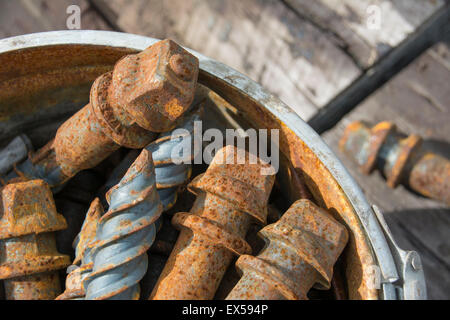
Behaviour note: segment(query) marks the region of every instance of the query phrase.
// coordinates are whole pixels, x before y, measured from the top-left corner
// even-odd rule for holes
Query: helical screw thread
[[[155,221],[159,218],[162,212],[162,206],[156,189],[156,185],[153,161],[150,152],[144,149],[119,183],[108,192],[107,197],[110,204],[109,210],[99,221],[95,246],[92,251],[93,268],[91,273],[84,279],[83,284],[86,291],[86,300],[93,300],[108,299],[125,300],[138,299],[140,295],[139,282],[146,273],[148,260],[146,253],[154,241],[156,233]]]
[[[194,128],[194,122],[201,120],[201,108],[184,119],[180,126],[173,130],[159,136],[158,139],[148,145],[146,149],[151,152],[155,168],[156,181],[157,191],[159,195],[165,211],[169,210],[176,203],[179,187],[187,183],[191,177],[192,171],[192,161],[195,155],[193,150]]]
[[[67,270],[68,274],[66,280],[66,288],[63,294],[62,294],[54,300],[83,300],[85,297],[85,291],[82,282],[92,270],[92,263],[91,250],[95,240],[99,221],[104,212],[103,206],[102,206],[98,197],[90,205],[81,229],[74,241],[72,246],[75,250],[75,258],[71,266],[69,266]]]
[[[279,221],[262,229],[259,234],[267,243],[258,256],[243,255],[237,260],[236,265],[243,275],[240,280],[226,298],[230,300],[290,300],[307,299],[307,293],[315,284],[318,289],[329,289],[332,277],[334,264],[344,248],[348,239],[348,234],[344,226],[337,222],[331,215],[308,200],[299,200],[292,205]]]
[[[274,175],[261,175],[261,169],[269,166],[258,161],[254,164],[249,164],[248,159],[249,154],[244,151],[247,161],[243,162],[232,161],[227,163],[225,157],[236,155],[238,149],[232,146],[228,146],[218,151],[205,174],[199,176],[193,180],[189,186],[190,190],[198,196],[189,213],[177,213],[172,220],[173,225],[181,230],[179,238],[153,291],[150,298],[155,300],[186,299],[212,299],[228,266],[231,262],[234,254],[240,255],[251,252],[251,248],[245,240],[245,236],[252,222],[266,223],[267,211],[267,203],[274,181]]]

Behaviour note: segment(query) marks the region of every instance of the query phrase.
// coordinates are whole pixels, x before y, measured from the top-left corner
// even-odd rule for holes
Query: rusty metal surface
[[[88,102],[90,88],[94,80],[103,73],[111,71],[116,61],[126,54],[135,53],[135,50],[124,48],[109,48],[104,46],[94,47],[88,47],[81,45],[74,45],[68,50],[66,46],[57,45],[49,47],[47,46],[34,48],[30,50],[9,52],[0,56],[0,140],[10,139],[22,132],[24,128],[34,128],[37,124],[51,120],[64,120],[68,118]],[[36,145],[34,137],[29,136],[35,147],[41,147],[46,141]],[[45,54],[46,58],[42,58],[41,54]]]
[[[266,245],[258,256],[242,255],[235,264],[244,275],[226,298],[230,300],[282,300],[286,299],[293,300],[306,300],[308,291],[314,286],[323,289],[329,289],[333,273],[334,264],[344,248],[348,239],[348,234],[344,226],[338,223],[331,215],[308,200],[299,200],[293,204],[277,223],[265,227],[258,233],[266,240]]]
[[[75,268],[67,270],[68,274],[66,278],[65,285],[65,291],[60,295],[55,298],[55,300],[84,300],[85,294],[84,290],[82,287],[82,278],[81,274],[83,270],[78,266],[73,266]]]
[[[266,224],[267,212],[267,202],[275,179],[275,175],[262,175],[260,170],[270,166],[259,161],[255,164],[249,164],[249,154],[245,152],[245,162],[241,164],[237,163],[237,149],[233,146],[227,146],[218,151],[205,174],[198,176],[190,183],[189,189],[198,196],[190,213],[178,213],[171,219],[175,227],[181,230],[179,237],[162,273],[149,299],[161,300],[178,299],[212,299],[228,266],[231,262],[234,254],[241,254],[250,253],[251,249],[249,245],[245,240],[245,236],[252,222]]]
[[[379,265],[382,275],[383,281],[390,281],[398,278],[396,266],[380,227],[372,210],[366,201],[361,191],[346,170],[327,146],[323,143],[318,135],[300,119],[295,114],[291,109],[261,87],[244,76],[225,67],[218,67],[214,61],[201,61],[201,67],[206,72],[200,72],[199,82],[206,85],[235,106],[239,106],[239,110],[254,128],[279,129],[280,137],[279,147],[281,154],[287,158],[298,176],[302,178],[312,195],[312,199],[322,207],[330,210],[335,218],[344,223],[350,231],[349,244],[346,249],[345,262],[345,277],[350,299],[367,299],[374,300],[379,298],[380,292],[371,286],[372,280],[367,276],[371,274],[373,265]]]
[[[98,223],[101,217],[104,213],[104,209],[97,197],[92,203],[87,213],[81,229],[77,236],[73,242],[73,246],[75,250],[75,258],[73,262],[74,266],[75,265],[79,264],[82,260],[85,254],[88,244],[95,240],[97,232],[98,227]]]
[[[113,71],[104,74],[97,79],[92,86],[90,96],[90,103],[80,110],[63,124],[58,130],[55,139],[39,150],[16,169],[29,179],[39,178],[46,181],[53,187],[59,186],[82,170],[94,167],[121,146],[132,148],[142,148],[155,138],[154,132],[163,132],[172,128],[175,122],[186,110],[193,100],[198,74],[198,59],[170,40],[163,40],[151,46],[139,54],[125,56],[115,66]],[[17,176],[16,171],[7,176],[8,180]]]
[[[255,128],[280,129],[280,151],[292,165],[295,172],[305,181],[308,188],[313,194],[313,199],[322,206],[331,210],[332,214],[345,224],[351,233],[343,264],[346,283],[350,299],[378,299],[384,289],[376,290],[368,286],[371,265],[379,265],[382,275],[383,281],[391,281],[398,278],[394,259],[375,216],[360,189],[340,162],[315,132],[287,106],[256,83],[225,65],[189,50],[200,59],[200,68],[199,81],[214,91],[238,109],[239,113]],[[85,97],[88,90],[77,86],[86,84],[102,73],[101,68],[111,69],[114,61],[131,51],[141,51],[158,40],[140,36],[111,32],[86,31],[81,32],[65,31],[28,35],[0,41],[0,60],[14,63],[0,63],[1,81],[14,81],[22,79],[31,71],[32,75],[46,69],[55,65],[53,71],[60,82],[71,86],[69,93],[55,95],[56,89],[62,85],[52,86],[53,74],[49,74],[40,81],[42,90],[41,99],[23,99],[18,105],[26,109],[29,113],[20,113],[18,108],[7,110],[7,115],[0,127],[2,134],[0,139],[6,139],[17,133],[18,120],[22,122],[41,121],[50,117],[55,118],[66,105]],[[4,99],[2,94],[0,109],[4,109],[10,100]],[[69,78],[57,77],[69,70],[74,70]],[[22,93],[14,89],[9,92],[16,95],[14,99],[18,100]],[[47,97],[63,105],[42,98]],[[12,74],[21,76],[13,79]],[[13,118],[18,113],[20,117]],[[45,113],[37,112],[42,109]]]
[[[182,119],[180,126],[174,130],[182,129],[187,130],[177,135],[173,135],[174,131],[170,131],[160,136],[157,140],[145,148],[155,157],[154,166],[155,164],[156,185],[159,193],[161,196],[160,189],[165,190],[169,188],[168,193],[163,194],[166,201],[162,202],[165,210],[169,209],[176,200],[177,186],[186,183],[190,177],[191,171],[191,165],[186,164],[176,165],[171,161],[172,152],[173,148],[178,147],[182,142],[191,144],[190,136],[193,134],[194,122],[200,119],[200,111],[198,110]],[[66,278],[66,291],[56,299],[60,300],[84,298],[85,294],[82,282],[92,270],[92,261],[87,262],[90,258],[83,259],[85,250],[95,237],[97,228],[97,222],[103,213],[99,198],[92,203],[88,212],[81,231],[73,243],[76,251],[76,255],[73,265],[78,265],[84,259],[84,264],[73,269]],[[131,150],[113,171],[109,179],[105,185],[112,187],[119,182],[129,168],[136,159],[138,152],[137,150]],[[169,255],[173,245],[160,240],[154,242],[150,250],[152,252],[158,252]]]
[[[450,206],[450,160],[431,152],[424,152],[418,160],[414,164],[410,171],[407,183],[412,189],[428,197],[440,200]]]
[[[102,205],[106,208],[109,207],[105,197],[106,193],[120,181],[128,170],[129,168],[139,155],[141,151],[140,149],[135,149],[127,152],[127,153],[114,168],[110,173],[107,180],[97,193],[101,200]]]
[[[66,280],[66,287],[64,293],[57,297],[56,300],[82,300],[85,296],[85,291],[83,285],[83,281],[92,270],[92,260],[90,256],[90,250],[92,247],[96,237],[98,227],[98,223],[101,217],[104,213],[104,208],[97,197],[91,204],[87,213],[81,229],[77,236],[73,242],[73,246],[75,250],[75,258],[72,264],[68,269],[68,274]]]
[[[178,154],[172,154],[174,149],[182,151],[182,147],[190,146],[190,150],[193,151],[193,142],[192,138],[194,133],[194,122],[201,120],[202,108],[194,110],[185,116],[176,124],[176,128],[160,135],[157,139],[145,147],[148,151],[152,153],[152,157],[155,167],[156,183],[158,194],[163,205],[164,211],[170,210],[177,201],[178,189],[189,181],[192,173],[192,165],[188,162],[193,160],[194,152],[189,153],[188,155]],[[137,157],[139,153],[135,150],[131,150],[123,159],[120,163],[112,172],[102,191],[117,184]],[[178,157],[178,160],[182,159],[186,160],[186,163],[174,164],[172,157]]]
[[[104,180],[103,175],[95,169],[89,169],[81,172],[71,179],[68,183],[64,185],[63,189],[54,196],[57,209],[63,215],[66,220],[68,225],[67,229],[61,230],[56,233],[57,248],[61,253],[69,255],[74,259],[74,253],[72,245],[75,238],[81,230],[88,209],[95,197],[95,193],[102,184]]]
[[[57,270],[62,269],[70,264],[69,257],[61,254],[57,251],[54,232],[68,227],[64,217],[57,213],[50,188],[43,180],[33,180],[6,185],[1,191],[1,208],[2,216],[0,222],[0,279],[4,280],[6,298],[12,300],[29,300],[54,299],[61,291]]]
[[[146,148],[152,155],[155,167],[156,183],[158,194],[163,205],[164,211],[171,209],[177,200],[178,191],[179,187],[185,185],[190,179],[192,172],[192,167],[191,163],[195,156],[193,147],[194,125],[194,121],[200,121],[202,110],[200,109],[189,115],[182,122],[182,123],[173,130],[161,135],[153,142],[149,144]],[[182,150],[183,146],[188,146],[191,151],[188,155],[179,154],[175,154],[173,150]],[[184,163],[176,164],[172,161],[174,156],[179,160],[184,159]]]
[[[379,169],[387,179],[387,184],[394,189],[399,183],[403,183],[418,193],[450,204],[450,164],[449,160],[424,148],[420,137],[413,135],[406,137],[397,132],[394,124],[387,122],[381,122],[372,128],[361,122],[355,122],[348,126],[340,142],[340,148],[347,154],[351,155],[356,161],[364,173],[368,174],[375,168]]]
[[[109,191],[107,197],[110,204],[109,210],[102,216],[99,222],[95,244],[91,252],[93,264],[92,271],[82,282],[86,292],[86,299],[118,299],[125,300],[138,299],[140,292],[138,283],[147,272],[147,251],[153,243],[157,231],[155,223],[162,213],[162,206],[157,192],[153,162],[149,151],[144,148],[140,155],[133,164],[119,183]]]
[[[125,121],[127,116],[130,123],[135,121],[140,127],[153,132],[164,132],[173,128],[175,121],[185,112],[192,102],[197,81],[199,64],[198,59],[171,40],[163,40],[151,46],[152,50],[146,50],[136,55],[130,55],[123,58],[117,63],[111,80],[112,84],[107,97],[111,97],[113,106],[123,110],[126,114],[121,115]],[[152,81],[148,81],[148,76],[152,76]]]
[[[168,257],[169,257],[175,244],[179,234],[179,231],[172,226],[171,221],[173,216],[166,213],[159,219],[161,226],[158,232],[155,241],[152,246],[149,250],[150,253],[154,253]],[[192,207],[193,201],[189,206],[184,206],[182,212],[188,211]],[[180,203],[178,202],[176,207],[180,207]],[[148,298],[148,294],[147,296],[144,298]]]

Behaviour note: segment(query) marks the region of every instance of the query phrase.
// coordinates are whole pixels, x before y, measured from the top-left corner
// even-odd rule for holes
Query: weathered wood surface
[[[210,57],[229,65],[256,80],[291,106],[305,119],[310,118],[320,106],[324,105],[338,92],[351,83],[360,73],[359,68],[353,63],[352,59],[337,46],[333,35],[323,33],[306,20],[301,19],[281,2],[277,0],[220,1],[182,0],[163,1],[159,0],[144,1],[140,0],[116,0],[112,1],[93,1],[102,8],[108,7],[113,14],[109,17],[123,31],[161,38],[171,38]]]
[[[384,55],[397,46],[429,18],[435,12],[443,7],[445,0],[437,0],[428,1],[420,0],[394,0],[390,1],[380,0],[363,1],[359,0],[318,0],[314,1],[304,0],[283,0],[300,15],[312,21],[325,32],[330,32],[340,40],[340,46],[349,53],[362,68],[368,68]]]
[[[449,94],[450,72],[448,61],[450,50],[443,44],[439,44],[423,55],[380,90],[370,97],[342,120],[336,127],[323,135],[324,139],[332,148],[361,187],[370,203],[376,204],[384,211],[386,219],[401,247],[418,251],[422,258],[427,280],[429,299],[450,299],[450,209],[443,204],[420,196],[402,186],[393,190],[388,187],[384,178],[376,171],[369,176],[363,175],[349,158],[338,150],[338,142],[346,126],[355,120],[363,120],[373,124],[387,120],[396,123],[400,131],[408,134],[415,133],[421,135],[434,150],[450,157],[450,99]]]
[[[71,5],[78,5],[81,10],[81,27],[85,29],[110,30],[108,25],[96,12],[92,7],[87,0],[60,0],[56,1],[48,0],[18,0],[14,1],[6,0],[0,0],[0,38],[10,37],[30,33],[58,30],[67,30],[66,22],[68,15],[66,12],[67,7]]]
[[[82,29],[108,29],[112,27],[128,32],[163,38],[169,37],[185,45],[225,63],[250,76],[291,106],[306,120],[310,119],[318,109],[329,103],[332,98],[355,80],[365,68],[370,66],[384,53],[404,39],[431,15],[442,6],[444,0],[426,1],[419,0],[409,1],[363,1],[349,0],[341,1],[265,0],[230,1],[212,0],[208,1],[200,0],[114,0],[110,1],[98,0],[57,1],[43,0],[0,1],[0,36],[4,37],[31,32],[66,29],[66,7],[72,4],[79,5],[82,10]],[[380,29],[371,31],[367,22],[371,17],[367,10],[368,5],[377,5],[380,9]],[[109,22],[103,21],[89,3],[94,5]]]
[[[329,103],[339,92],[358,78],[364,70],[372,65],[385,53],[403,40],[443,5],[443,0],[429,1],[361,1],[355,0],[335,1],[331,0],[313,1],[249,0],[245,1],[197,0],[174,0],[170,1],[156,0],[90,0],[104,11],[111,22],[123,31],[162,38],[169,37],[204,54],[223,62],[246,74],[277,95],[290,106],[305,120],[309,120],[317,110]],[[367,10],[368,5],[379,5],[380,25],[377,30],[369,30],[367,22],[371,17]]]
[[[438,42],[450,37],[450,2],[447,1],[444,6],[437,11],[411,34],[394,48],[388,50],[386,54],[380,58],[355,81],[351,85],[341,92],[325,106],[320,109],[308,122],[317,132],[322,133],[332,128],[351,111],[364,101],[365,98],[370,95],[384,85],[393,77],[405,68],[417,58]]]

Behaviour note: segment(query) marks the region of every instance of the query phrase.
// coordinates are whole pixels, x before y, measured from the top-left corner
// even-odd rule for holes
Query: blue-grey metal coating
[[[5,147],[0,151],[0,176],[5,174],[9,172],[13,168],[14,164],[23,160],[27,157],[28,153],[33,150],[33,147],[30,140],[26,135],[23,134],[16,137]]]
[[[83,289],[84,287],[84,292],[86,292],[85,282],[84,282],[86,278],[88,278],[92,272],[94,263],[93,254],[93,250],[95,247],[95,241],[90,243],[86,246],[86,247],[82,257],[81,264],[80,268],[81,268],[80,274],[82,285]]]
[[[87,300],[96,299],[108,299],[123,300],[138,299],[140,291],[138,283],[147,271],[147,251],[154,241],[156,233],[155,221],[159,218],[162,212],[162,206],[156,188],[155,173],[151,153],[144,149],[119,183],[108,192],[108,201],[110,205],[108,212],[100,219],[97,232],[96,243],[91,252],[84,254],[87,260],[92,253],[93,266],[92,271],[83,282]]]
[[[64,293],[57,298],[57,300],[85,300],[85,291],[83,287],[83,283],[86,278],[90,275],[92,271],[93,263],[92,250],[95,245],[95,242],[90,242],[92,243],[87,244],[85,250],[82,254],[81,265],[74,264],[68,267],[67,270],[68,274],[66,280],[66,289]],[[69,278],[70,280],[68,284],[68,282]]]
[[[105,197],[106,193],[120,181],[123,177],[127,171],[139,155],[142,150],[134,149],[129,151],[126,155],[120,162],[112,171],[109,176],[107,181],[101,188],[98,193],[102,204],[104,208],[108,208],[108,204]]]
[[[177,199],[177,194],[179,186],[183,185],[190,179],[192,171],[192,162],[194,155],[193,145],[194,125],[194,121],[201,121],[200,112],[199,111],[187,116],[181,124],[175,129],[169,132],[161,134],[159,138],[147,146],[146,149],[151,152],[155,167],[156,180],[157,190],[165,211],[169,210],[175,203]],[[183,159],[183,163],[178,164],[174,163],[172,157],[179,159]],[[183,154],[183,150],[187,152],[189,154]]]
[[[96,233],[101,216],[104,212],[101,204],[99,198],[96,198],[91,204],[87,213],[81,229],[71,245],[75,250],[75,259],[72,264],[72,265],[67,268],[66,284],[64,293],[57,297],[56,300],[84,300],[85,296],[85,291],[83,287],[83,281],[92,271],[92,249],[95,244]]]
[[[226,84],[231,86],[233,94],[255,101],[293,131],[296,136],[304,142],[325,166],[337,181],[355,210],[355,218],[360,221],[377,257],[377,262],[384,280],[382,284],[391,284],[400,279],[397,269],[397,265],[379,222],[371,207],[365,198],[361,190],[342,164],[314,130],[307,124],[290,108],[255,82],[238,72],[223,64],[192,50],[186,49],[200,59],[200,68],[202,72],[217,79],[221,79]],[[58,31],[30,34],[0,40],[0,53],[12,52],[14,51],[45,46],[64,45],[95,45],[107,46],[115,48],[129,48],[137,50],[143,50],[159,40],[137,35],[115,32],[101,31],[73,30],[71,31]]]
[[[193,146],[194,123],[201,120],[201,110],[198,110],[184,117],[179,126],[173,130],[162,134],[153,142],[148,145],[146,149],[151,152],[155,168],[157,192],[163,205],[164,212],[168,210],[175,204],[177,198],[178,187],[184,184],[190,179],[192,171],[192,167],[191,163],[194,157]],[[117,184],[137,157],[136,150],[131,150],[113,171],[102,189],[107,190]],[[172,161],[172,152],[175,150],[183,150],[183,146],[188,148],[184,149],[190,154],[185,155],[180,153],[174,155],[179,159],[187,159],[186,163],[176,164]]]
[[[66,177],[62,173],[60,167],[55,168],[50,171],[42,165],[37,164],[33,164],[29,158],[17,165],[14,170],[10,171],[6,176],[6,181],[19,177],[19,173],[25,176],[27,179],[32,180],[41,179],[48,183],[52,187],[52,191],[59,191],[63,187],[59,187],[58,190],[53,190],[54,186],[59,186],[62,184]]]

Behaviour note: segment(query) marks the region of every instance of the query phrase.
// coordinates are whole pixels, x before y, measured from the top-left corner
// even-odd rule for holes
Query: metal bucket
[[[200,61],[199,83],[209,88],[235,108],[235,112],[221,117],[213,117],[219,126],[232,128],[236,123],[248,127],[280,130],[280,171],[277,177],[281,189],[291,203],[300,196],[299,181],[303,180],[316,203],[330,210],[349,229],[350,239],[341,261],[349,299],[426,299],[425,281],[418,254],[411,251],[404,251],[398,248],[378,208],[370,206],[359,188],[342,164],[316,132],[301,119],[293,110],[253,81],[227,66],[190,50]],[[129,34],[101,31],[59,31],[33,34],[0,40],[0,147],[16,135],[25,131],[31,138],[35,147],[40,147],[51,138],[59,125],[88,101],[90,86],[97,76],[112,69],[116,61],[125,55],[142,50],[154,43],[156,39]]]

